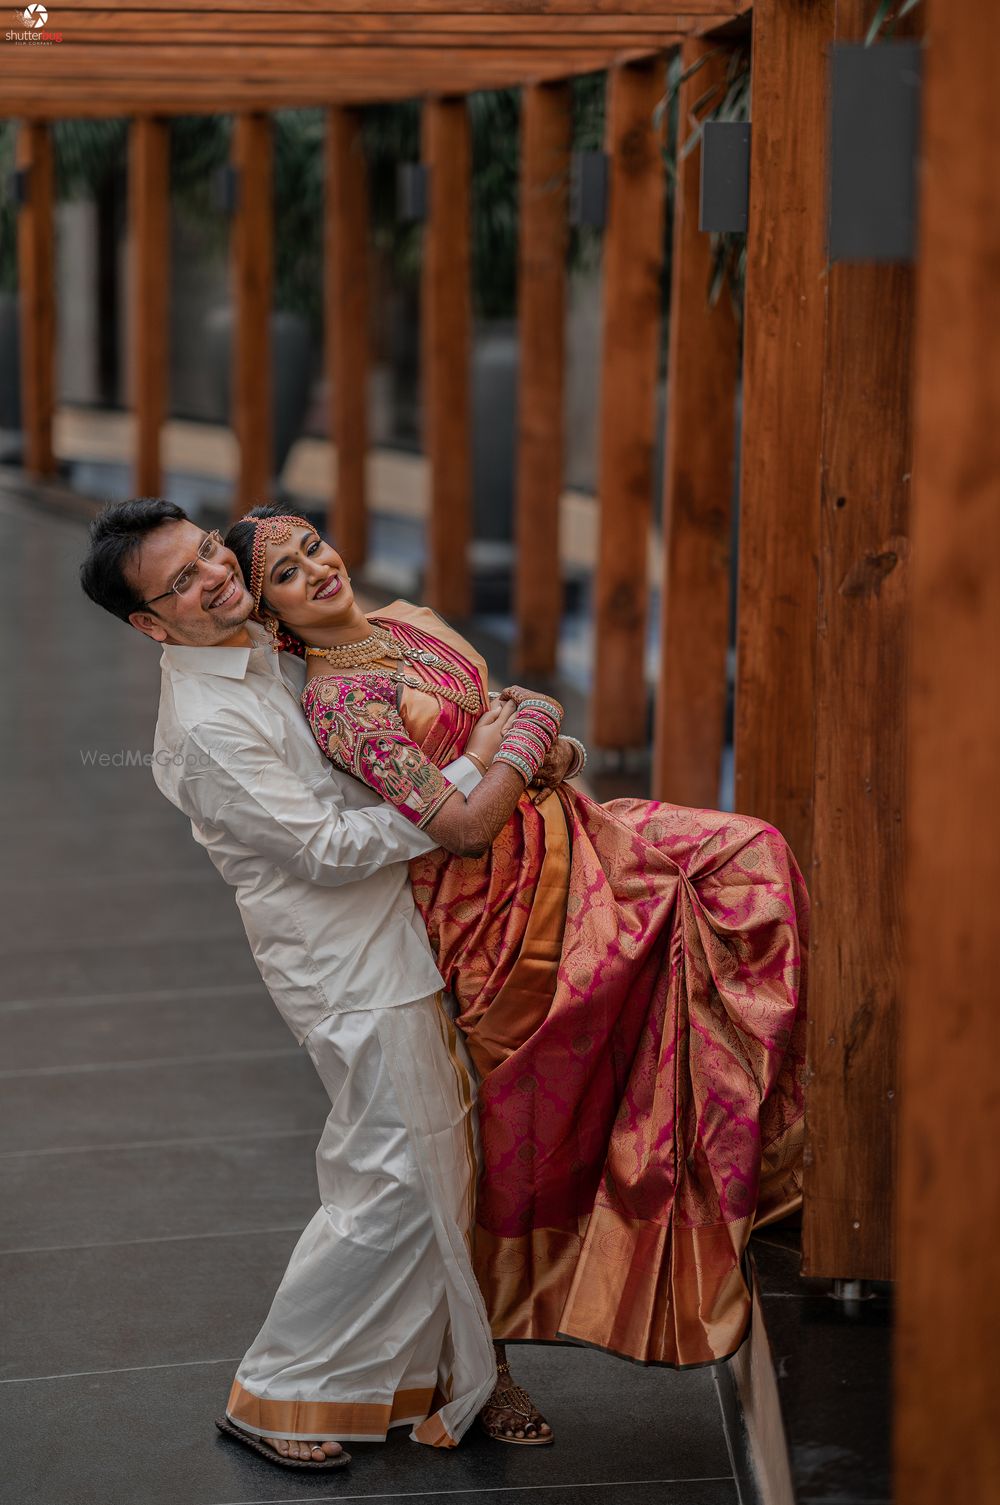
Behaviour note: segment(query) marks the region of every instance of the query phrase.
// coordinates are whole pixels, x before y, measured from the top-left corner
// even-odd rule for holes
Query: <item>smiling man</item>
[[[298,1041],[306,1046],[332,1102],[317,1155],[322,1204],[299,1240],[262,1330],[239,1366],[220,1429],[279,1463],[309,1470],[345,1465],[342,1440],[383,1440],[389,1427],[409,1423],[415,1441],[454,1446],[491,1394],[496,1374],[489,1326],[466,1246],[475,1170],[474,1095],[465,1059],[441,1004],[441,979],[410,891],[407,861],[435,847],[425,831],[321,756],[298,704],[305,672],[301,661],[273,650],[266,632],[250,618],[252,602],[234,557],[216,532],[205,532],[165,499],[140,499],[111,505],[95,520],[80,582],[90,598],[163,648],[153,774],[160,790],[190,818],[193,835],[231,885],[265,986]],[[509,707],[486,712],[473,734],[498,745]],[[481,776],[464,756],[442,771],[467,794]]]

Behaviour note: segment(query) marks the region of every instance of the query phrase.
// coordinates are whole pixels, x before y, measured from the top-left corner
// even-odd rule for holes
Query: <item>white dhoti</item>
[[[411,1424],[413,1439],[435,1446],[455,1446],[491,1393],[495,1382],[494,1353],[486,1310],[471,1267],[470,1244],[478,1166],[473,1077],[462,1046],[438,996],[393,1008],[328,1016],[313,1028],[304,1041],[330,1097],[332,1107],[316,1152],[321,1208],[303,1230],[265,1322],[238,1369],[226,1409],[231,1421],[256,1434],[308,1440],[384,1440],[388,1427]]]

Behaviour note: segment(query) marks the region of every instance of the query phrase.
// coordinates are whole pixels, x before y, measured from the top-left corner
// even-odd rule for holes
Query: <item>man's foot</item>
[[[551,1428],[534,1405],[529,1394],[512,1380],[507,1362],[501,1360],[497,1365],[497,1383],[492,1396],[480,1412],[480,1419],[489,1436],[495,1440],[522,1445],[545,1445],[554,1440]]]
[[[215,1424],[219,1430],[254,1451],[281,1466],[303,1470],[333,1470],[350,1465],[351,1457],[338,1442],[327,1441],[303,1442],[277,1437],[261,1437],[232,1422],[227,1416],[216,1417]]]
[[[277,1437],[262,1437],[261,1441],[271,1446],[281,1457],[296,1459],[306,1462],[320,1462],[339,1455],[344,1451],[340,1443],[328,1441],[304,1442]]]

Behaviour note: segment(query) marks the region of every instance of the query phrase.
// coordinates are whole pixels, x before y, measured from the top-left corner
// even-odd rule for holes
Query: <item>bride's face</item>
[[[290,538],[283,543],[268,543],[265,550],[262,601],[284,624],[308,643],[311,628],[335,626],[350,619],[354,605],[354,598],[344,562],[337,552],[312,529],[295,526]]]

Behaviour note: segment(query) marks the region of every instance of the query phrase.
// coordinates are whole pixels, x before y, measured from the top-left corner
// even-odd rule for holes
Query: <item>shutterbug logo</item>
[[[17,31],[11,30],[6,31],[6,42],[39,45],[49,45],[63,41],[62,33],[48,30],[49,13],[45,4],[33,3],[23,8],[17,8],[13,13],[21,28]]]

